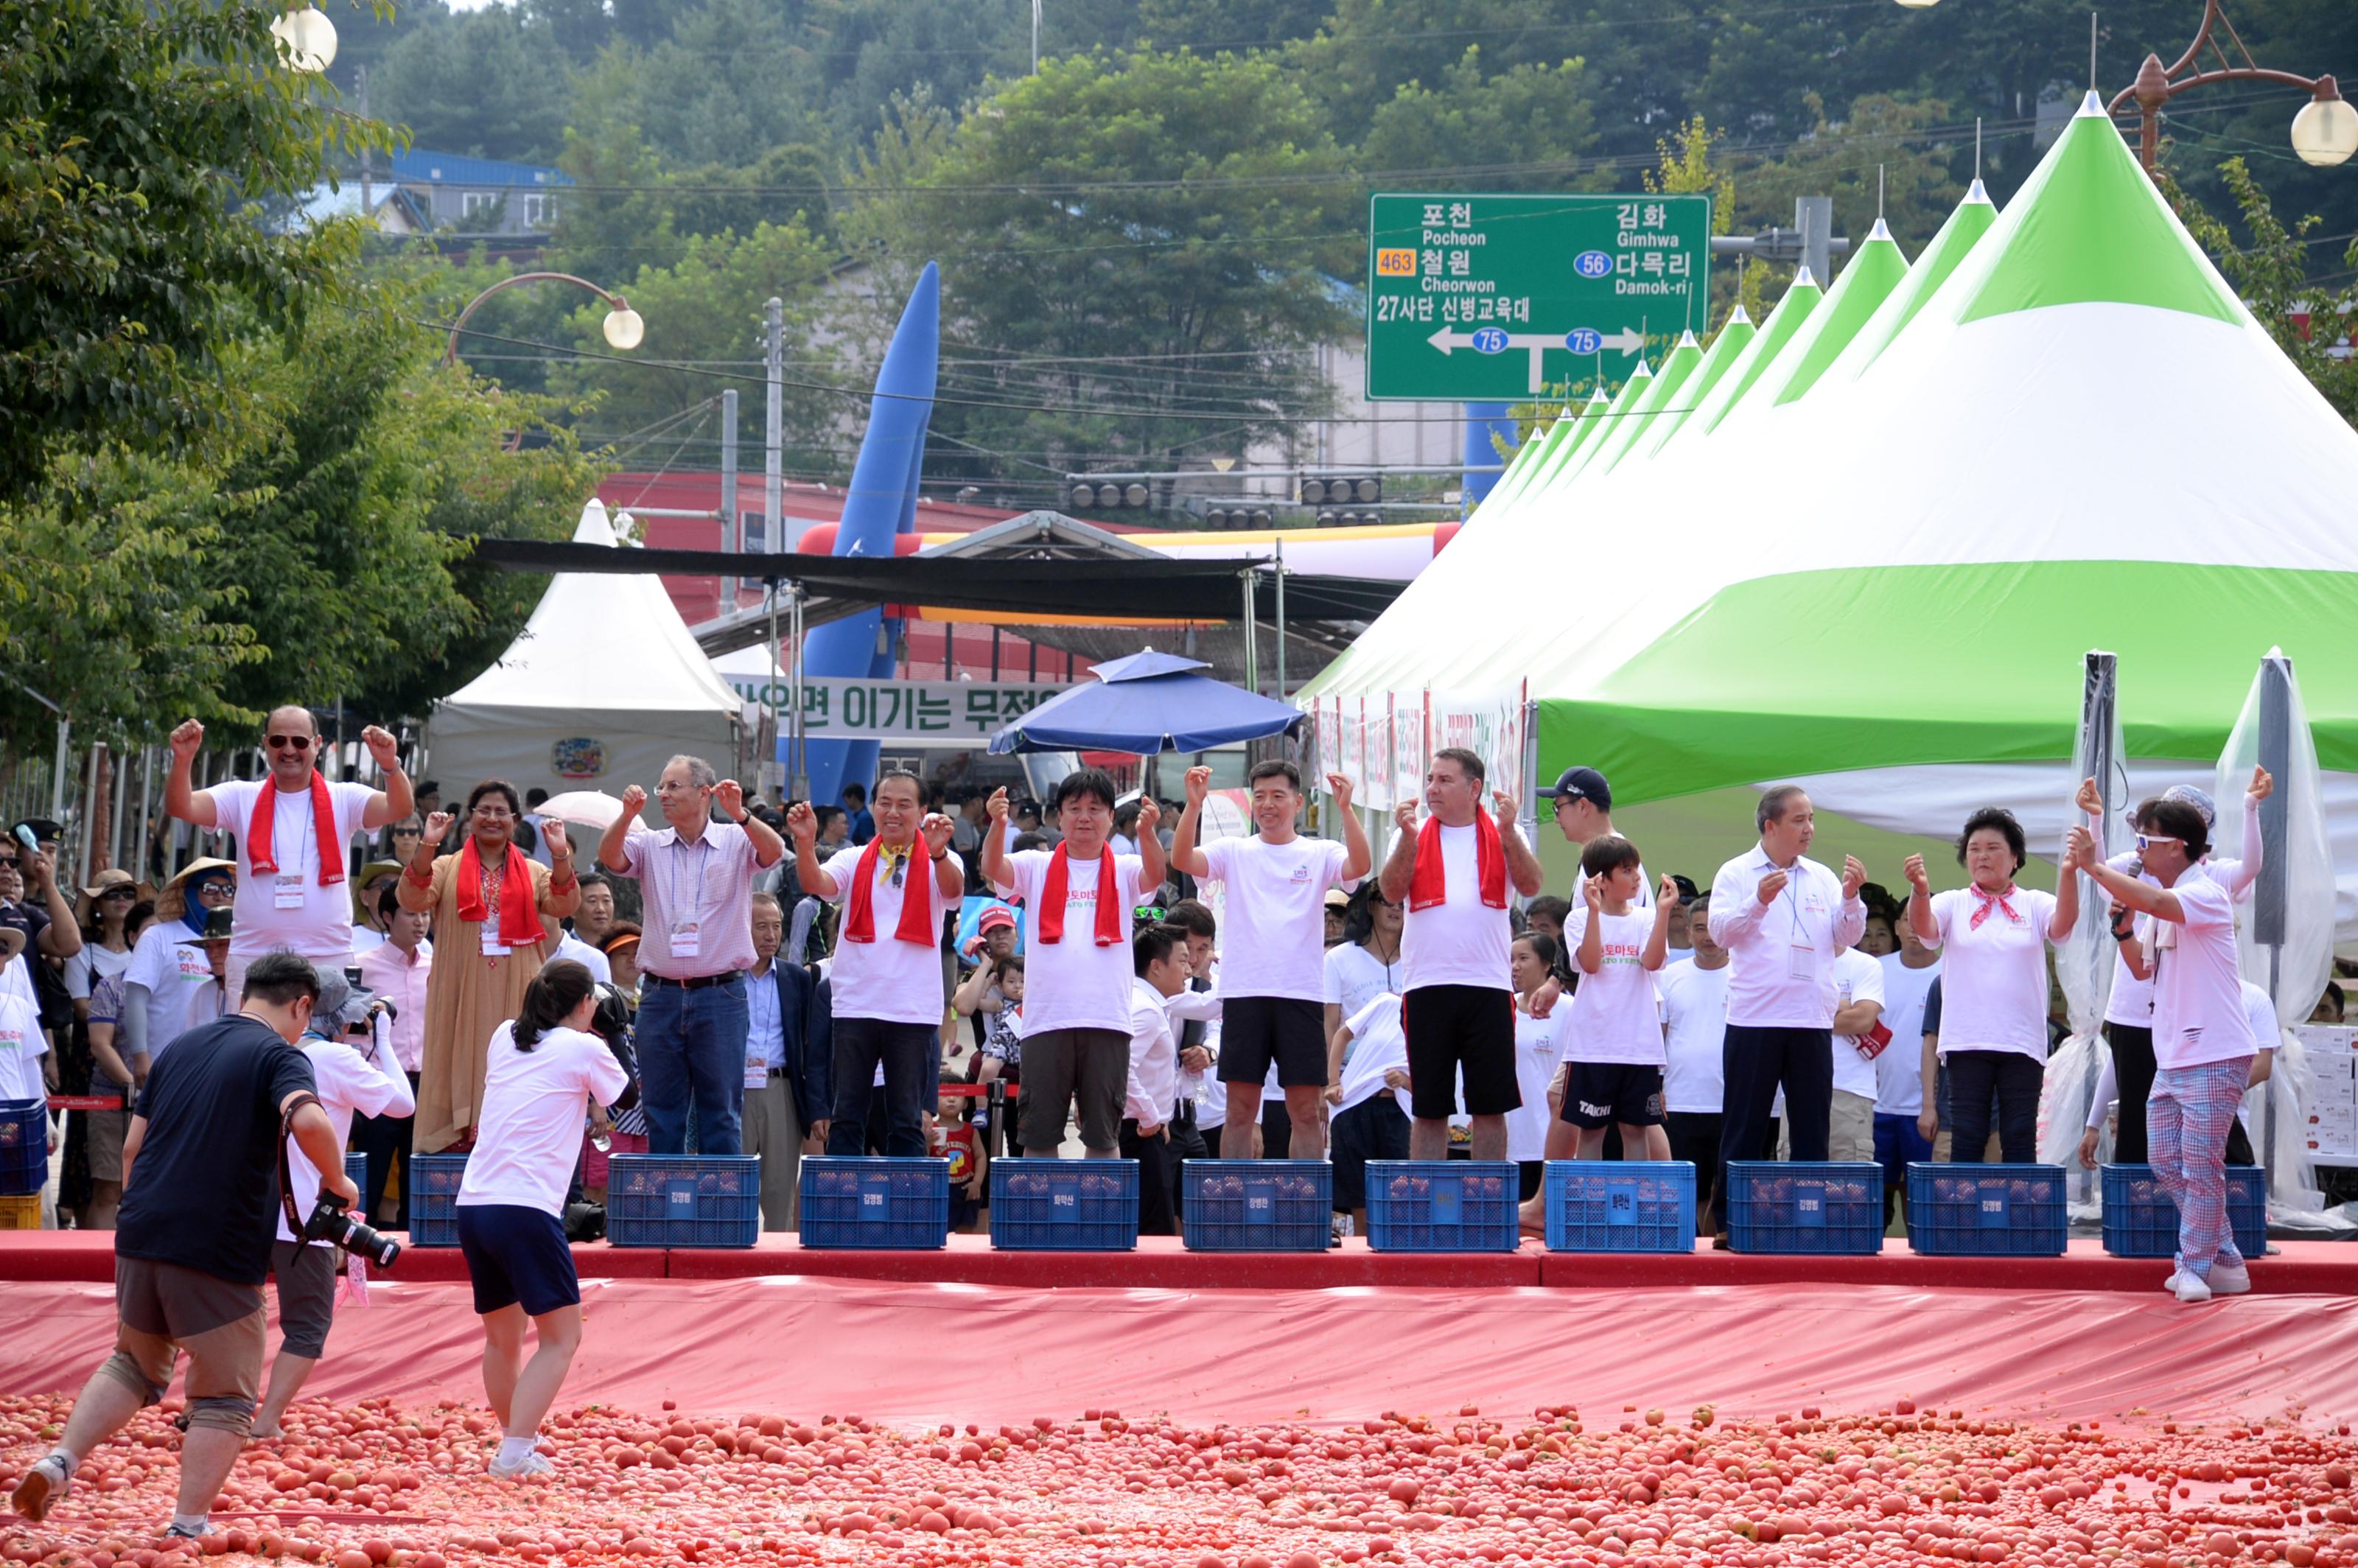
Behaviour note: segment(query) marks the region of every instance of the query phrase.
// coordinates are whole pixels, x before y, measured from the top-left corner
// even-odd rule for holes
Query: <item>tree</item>
[[[1520,63],[1498,75],[1485,77],[1480,46],[1469,46],[1430,89],[1420,82],[1402,83],[1375,114],[1357,153],[1361,167],[1390,176],[1396,171],[1466,167],[1509,161],[1541,168],[1486,178],[1486,189],[1563,189],[1596,138],[1583,61],[1574,59],[1549,65]]]
[[[453,154],[536,163],[550,162],[561,148],[570,107],[565,57],[555,28],[543,18],[495,5],[407,31],[395,41],[370,79],[372,114],[406,128],[416,146]]]
[[[1711,130],[1703,116],[1697,114],[1656,143],[1657,167],[1641,176],[1643,187],[1649,193],[1703,194],[1712,197],[1711,232],[1715,235],[1733,233],[1737,206],[1735,178],[1715,151],[1725,144],[1725,133]],[[1714,269],[1708,330],[1698,333],[1706,345],[1739,303],[1757,324],[1764,314],[1762,268],[1722,265]]]
[[[188,451],[222,434],[242,394],[222,370],[224,354],[254,325],[297,322],[315,307],[343,297],[358,235],[346,225],[272,233],[250,219],[248,201],[300,196],[326,176],[331,157],[383,133],[330,111],[279,59],[267,27],[280,13],[272,0],[0,0],[0,289],[9,307],[0,314],[0,506],[29,497],[53,457],[70,453]]]
[[[815,119],[811,96],[795,90],[806,77],[780,7],[758,0],[705,0],[704,4],[678,14],[668,38],[653,47],[639,68],[631,112],[658,154],[682,163],[748,163],[773,145],[811,139]]]
[[[1744,170],[1736,215],[1739,227],[1791,226],[1796,197],[1829,194],[1834,200],[1835,232],[1863,239],[1880,210],[1890,228],[1911,255],[1939,230],[1965,192],[1950,174],[1951,157],[1958,146],[1949,107],[1939,101],[1905,102],[1879,93],[1852,99],[1845,121],[1829,123],[1823,105],[1812,95],[1806,102],[1817,116],[1812,136],[1783,157]]]

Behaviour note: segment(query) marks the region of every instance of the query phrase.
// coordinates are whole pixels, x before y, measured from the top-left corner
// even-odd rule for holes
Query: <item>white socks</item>
[[[504,1468],[512,1468],[524,1463],[535,1450],[536,1435],[515,1436],[507,1434],[503,1439],[494,1462]]]

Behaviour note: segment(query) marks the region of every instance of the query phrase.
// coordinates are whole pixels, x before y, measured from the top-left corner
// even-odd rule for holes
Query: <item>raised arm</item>
[[[2184,913],[2176,894],[2115,870],[2099,860],[2093,838],[2085,827],[2076,826],[2070,830],[2064,866],[2067,871],[2076,866],[2102,886],[2116,903],[2177,924],[2184,924]]]
[[[1910,886],[1912,895],[1909,902],[1908,917],[1911,927],[1921,944],[1929,948],[1938,950],[1942,940],[1937,919],[1932,911],[1929,879],[1922,855],[1915,854],[1907,858],[1902,871]]]
[[[954,905],[962,902],[965,887],[963,866],[951,853],[949,846],[955,827],[952,818],[946,815],[936,813],[926,816],[921,824],[920,836],[928,854],[938,896]]]
[[[1493,812],[1499,834],[1509,876],[1518,893],[1526,898],[1537,896],[1544,887],[1544,872],[1536,855],[1521,836],[1516,816],[1516,801],[1509,793],[1495,790],[1492,795]]]
[[[1593,976],[1600,972],[1602,962],[1601,925],[1602,922],[1602,887],[1599,878],[1590,877],[1582,883],[1581,890],[1585,906],[1585,915],[1582,935],[1576,950],[1575,960],[1582,974]]]
[[[1393,809],[1395,837],[1379,878],[1379,888],[1388,902],[1397,904],[1406,902],[1413,878],[1417,851],[1417,806],[1413,800],[1402,800]]]
[[[979,870],[985,882],[994,890],[1005,887],[1005,832],[1010,807],[1005,786],[995,789],[987,803],[987,820],[980,854]]]
[[[1141,892],[1160,887],[1164,880],[1167,869],[1166,855],[1156,831],[1160,819],[1160,804],[1151,795],[1141,795],[1137,827],[1140,853],[1143,865],[1141,883]]]
[[[600,838],[598,852],[599,862],[610,870],[627,872],[633,868],[625,846],[631,827],[644,808],[647,796],[642,786],[632,784],[624,789],[622,798],[622,809]],[[429,845],[436,841],[430,830],[426,840]]]
[[[1354,787],[1349,779],[1341,773],[1331,773],[1326,780],[1330,794],[1341,820],[1347,857],[1342,877],[1347,881],[1362,879],[1373,865],[1372,851],[1362,823],[1354,809]]]
[[[1175,828],[1170,856],[1173,866],[1190,877],[1200,879],[1209,876],[1209,863],[1197,843],[1201,813],[1208,795],[1211,770],[1206,765],[1187,768],[1183,780],[1185,803]]]
[[[1675,881],[1666,874],[1660,880],[1656,897],[1656,917],[1641,957],[1642,967],[1649,971],[1659,971],[1666,959],[1668,929],[1671,918],[1679,906],[1679,890]]]
[[[795,851],[795,872],[798,883],[805,893],[831,901],[841,894],[841,891],[833,877],[827,872],[816,848],[817,825],[815,813],[807,802],[796,801],[788,809],[786,816],[788,830],[794,840]]]
[[[2054,912],[2049,926],[2048,936],[2050,943],[2060,944],[2068,938],[2079,917],[2081,896],[2080,878],[2066,868],[2060,871]]]
[[[178,725],[168,739],[173,759],[165,795],[165,810],[168,816],[206,828],[219,826],[216,806],[210,793],[193,791],[193,763],[203,740],[204,728],[197,719],[189,719]]]
[[[430,816],[411,862],[396,883],[396,899],[401,908],[411,913],[429,913],[434,905],[433,873],[437,849],[452,821],[451,814],[438,812]]]
[[[397,741],[387,731],[372,724],[362,732],[363,743],[385,777],[386,788],[372,794],[362,815],[362,827],[373,830],[406,818],[415,811],[412,784],[400,764]]]
[[[741,784],[732,779],[723,779],[715,787],[714,803],[720,812],[742,829],[752,843],[757,867],[763,869],[775,865],[784,853],[784,841],[774,830],[745,806]]]

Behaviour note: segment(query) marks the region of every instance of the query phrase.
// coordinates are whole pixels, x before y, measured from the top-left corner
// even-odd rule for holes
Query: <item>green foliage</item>
[[[1485,76],[1479,46],[1468,46],[1461,59],[1443,70],[1434,87],[1405,82],[1374,113],[1357,160],[1364,169],[1391,171],[1473,168],[1507,161],[1542,167],[1486,177],[1478,182],[1485,189],[1563,189],[1596,138],[1583,60],[1567,59],[1552,65],[1520,63],[1496,76]]]
[[[1833,197],[1836,233],[1864,238],[1878,213],[1878,178],[1881,182],[1880,210],[1892,232],[1911,256],[1931,237],[1965,193],[1949,173],[1951,157],[1958,149],[1949,106],[1939,101],[1906,102],[1878,93],[1854,98],[1842,123],[1829,123],[1823,103],[1812,93],[1804,101],[1816,116],[1811,136],[1783,157],[1744,170],[1736,210],[1738,230],[1793,223],[1795,199],[1805,194]]]
[[[374,116],[406,126],[416,145],[443,152],[546,164],[560,150],[571,105],[557,32],[546,20],[499,5],[451,16],[439,26],[410,29],[399,37],[370,76],[370,110]]]
[[[322,177],[331,152],[353,149],[366,126],[331,114],[278,59],[267,26],[279,11],[269,0],[0,0],[0,504],[28,498],[54,454],[109,451],[180,452],[220,438],[233,416],[239,391],[221,372],[223,356],[253,324],[293,323],[339,293],[343,263],[354,253],[354,231],[331,225],[304,235],[265,232],[244,211],[246,201],[298,197]]]

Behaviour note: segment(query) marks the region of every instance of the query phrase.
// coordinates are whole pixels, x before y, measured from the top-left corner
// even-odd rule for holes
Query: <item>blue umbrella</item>
[[[1058,751],[1104,751],[1137,753],[1195,752],[1230,743],[1297,732],[1304,716],[1295,708],[1194,672],[1209,667],[1203,662],[1150,649],[1095,666],[1094,680],[1056,696],[991,737],[989,749],[995,754]]]

